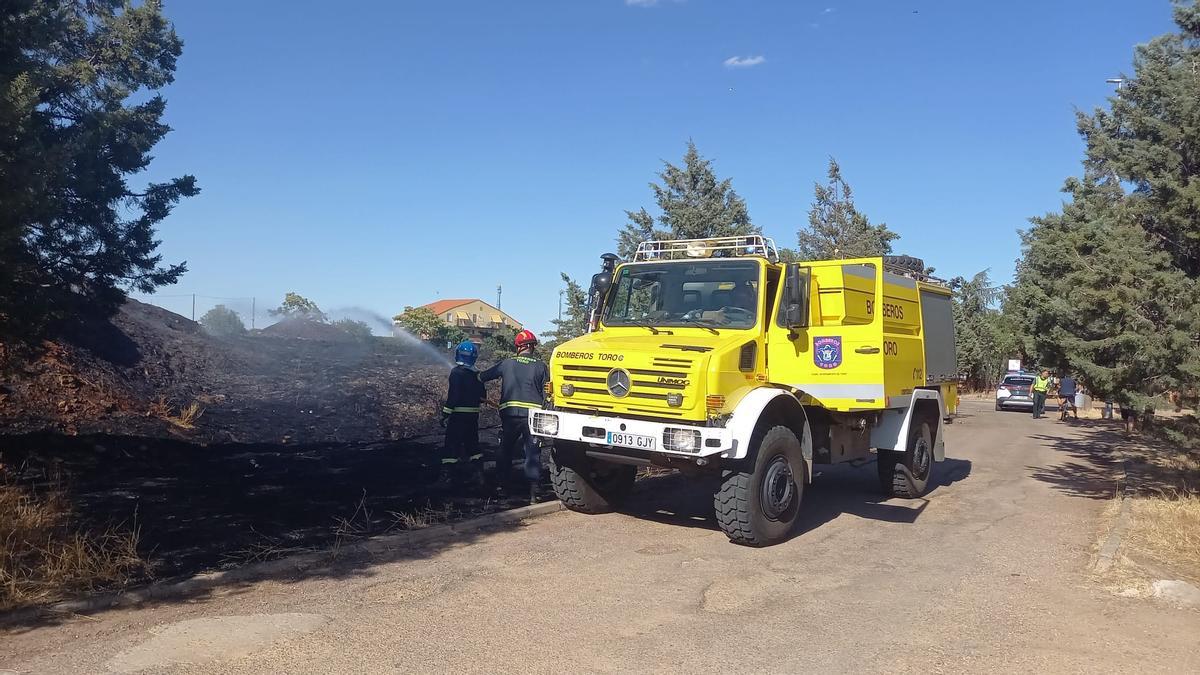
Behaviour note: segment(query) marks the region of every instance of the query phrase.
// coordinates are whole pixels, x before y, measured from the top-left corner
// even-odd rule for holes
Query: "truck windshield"
[[[605,326],[646,326],[679,327],[692,325],[741,329],[752,328],[756,323],[761,303],[759,288],[760,263],[753,260],[703,260],[627,265],[620,269],[607,301],[603,317]]]

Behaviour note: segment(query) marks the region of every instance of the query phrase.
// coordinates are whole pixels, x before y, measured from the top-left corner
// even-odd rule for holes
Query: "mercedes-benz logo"
[[[629,394],[631,387],[631,378],[629,373],[622,369],[614,369],[607,375],[607,387],[609,392],[615,397],[622,398]]]

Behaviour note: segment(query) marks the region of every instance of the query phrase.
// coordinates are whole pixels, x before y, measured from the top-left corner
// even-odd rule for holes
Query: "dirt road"
[[[1115,596],[1088,576],[1113,484],[1110,466],[1088,441],[1097,431],[1021,414],[991,412],[989,404],[967,403],[961,420],[947,430],[948,461],[939,466],[938,484],[925,500],[883,500],[876,496],[875,467],[827,469],[808,490],[801,532],[788,543],[760,551],[731,545],[714,526],[706,493],[674,478],[646,483],[628,513],[588,517],[565,512],[533,521],[523,527],[297,579],[272,580],[137,610],[118,610],[0,633],[0,667],[20,672],[481,672],[746,671],[750,672],[879,671],[1200,672],[1200,613]]]

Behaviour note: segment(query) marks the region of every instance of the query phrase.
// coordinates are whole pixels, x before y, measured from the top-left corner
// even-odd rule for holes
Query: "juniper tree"
[[[50,320],[86,311],[114,312],[130,289],[146,292],[176,281],[185,270],[184,264],[163,264],[154,230],[180,199],[199,192],[191,175],[134,188],[129,180],[149,167],[152,149],[171,129],[161,121],[166,101],[157,93],[172,81],[182,43],[164,17],[160,0],[131,3],[121,0],[9,0],[0,14],[0,205],[0,327],[31,333]]]

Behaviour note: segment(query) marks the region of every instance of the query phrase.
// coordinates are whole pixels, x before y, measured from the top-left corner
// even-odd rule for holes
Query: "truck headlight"
[[[575,392],[575,386],[571,383],[563,383],[560,388],[560,392],[562,396],[567,397],[571,397]]]
[[[533,417],[531,426],[534,433],[541,435],[552,436],[557,436],[559,429],[559,416],[546,413],[535,412]]]
[[[669,451],[694,453],[699,451],[701,444],[701,434],[698,430],[686,428],[668,428],[664,430],[663,441],[664,448]]]

